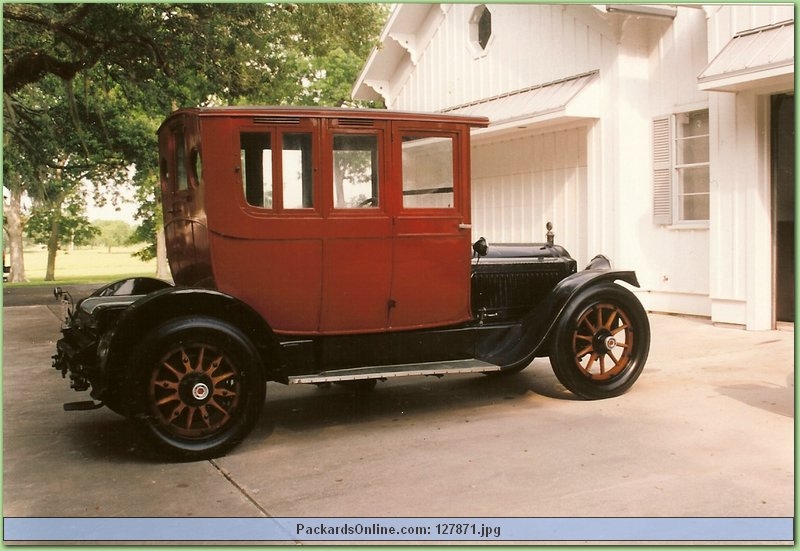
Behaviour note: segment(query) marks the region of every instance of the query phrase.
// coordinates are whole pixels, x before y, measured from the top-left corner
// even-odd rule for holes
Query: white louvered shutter
[[[652,125],[653,152],[653,223],[659,225],[667,225],[672,224],[672,176],[671,153],[671,123],[669,117],[655,118]]]

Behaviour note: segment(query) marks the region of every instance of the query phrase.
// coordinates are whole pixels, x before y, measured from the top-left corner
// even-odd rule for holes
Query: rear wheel
[[[158,327],[145,337],[128,366],[128,382],[133,393],[131,411],[136,422],[146,437],[165,453],[185,459],[204,459],[222,455],[239,443],[250,431],[258,418],[264,402],[266,386],[256,350],[244,334],[235,327],[216,319],[204,317],[186,317],[169,321]]]
[[[649,350],[650,336],[649,322],[645,311],[636,297],[629,291],[616,284],[601,284],[583,292],[567,306],[558,323],[554,337],[550,359],[555,375],[566,388],[578,396],[588,399],[600,399],[613,397],[623,394],[634,384],[644,367]]]

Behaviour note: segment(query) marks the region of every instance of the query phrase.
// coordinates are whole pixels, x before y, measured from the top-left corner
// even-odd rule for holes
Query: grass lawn
[[[105,248],[82,248],[71,251],[59,251],[55,262],[55,281],[63,283],[71,282],[78,283],[103,283],[130,276],[156,276],[156,260],[144,262],[131,254],[141,247],[114,247],[110,252]],[[27,285],[44,284],[47,261],[47,251],[39,247],[24,249],[25,270],[29,283],[21,284],[5,284],[8,285]]]

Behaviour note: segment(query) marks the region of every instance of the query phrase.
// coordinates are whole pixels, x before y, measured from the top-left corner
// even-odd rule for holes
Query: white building
[[[374,50],[353,88],[354,99],[383,99],[389,109],[486,115],[491,126],[473,134],[473,237],[485,236],[490,243],[543,241],[545,221],[553,221],[557,238],[582,265],[602,251],[619,267],[635,269],[643,286],[638,295],[649,310],[708,316],[714,321],[744,325],[750,329],[770,329],[777,319],[794,319],[794,5],[571,5],[491,4],[401,4],[395,7],[382,34],[380,47]]]

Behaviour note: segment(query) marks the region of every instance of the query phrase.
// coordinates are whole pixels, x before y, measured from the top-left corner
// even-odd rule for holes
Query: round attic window
[[[489,45],[492,34],[492,22],[491,13],[485,4],[476,7],[470,19],[470,40],[478,53],[485,51]]]

